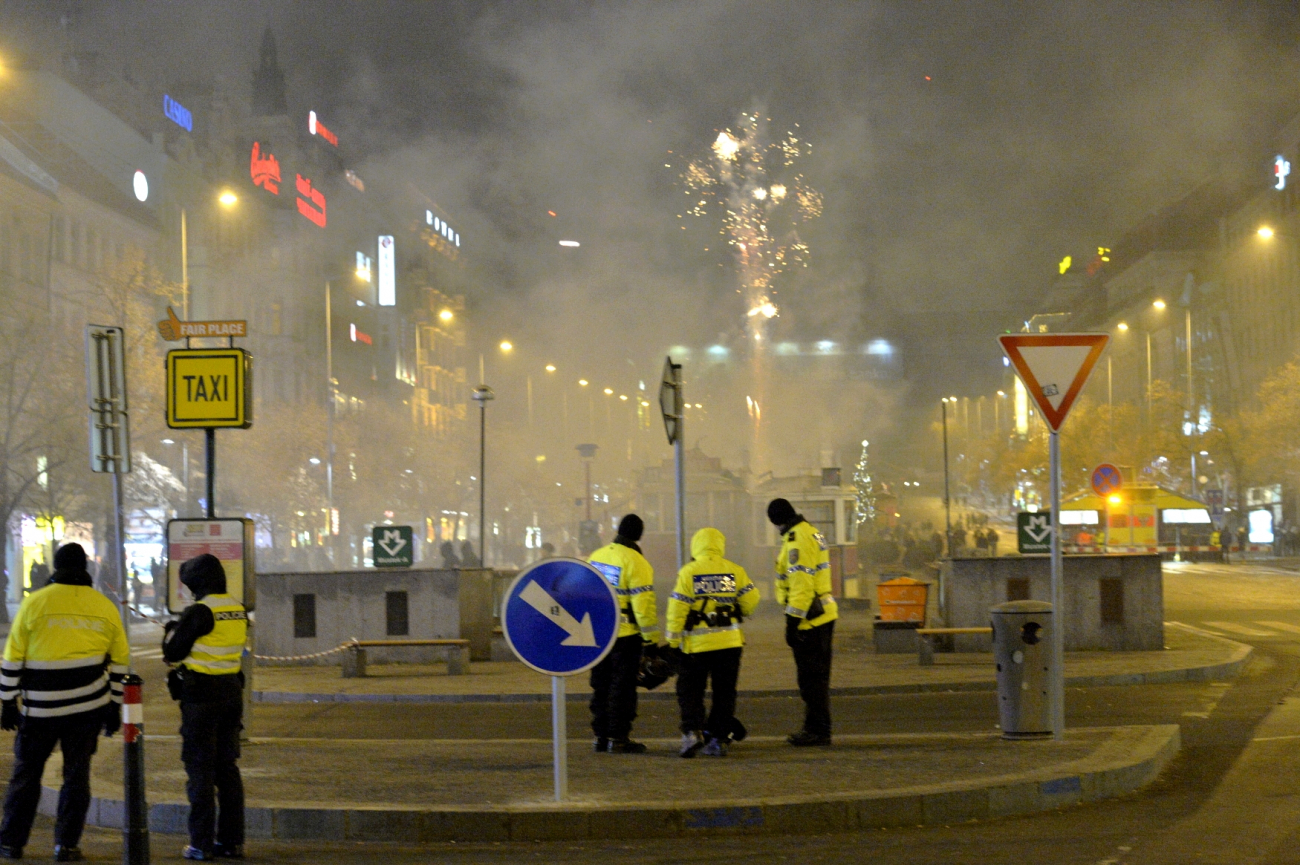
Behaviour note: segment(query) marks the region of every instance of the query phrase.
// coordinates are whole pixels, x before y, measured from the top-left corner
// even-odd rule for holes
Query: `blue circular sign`
[[[523,663],[535,670],[553,676],[573,675],[594,667],[610,651],[617,636],[620,621],[618,599],[613,585],[593,566],[577,559],[555,558],[539,562],[522,571],[511,584],[503,602],[501,615],[503,631],[510,648]]]
[[[1091,484],[1094,491],[1101,496],[1107,496],[1120,490],[1123,484],[1121,470],[1112,464],[1102,463],[1095,468],[1091,476]]]

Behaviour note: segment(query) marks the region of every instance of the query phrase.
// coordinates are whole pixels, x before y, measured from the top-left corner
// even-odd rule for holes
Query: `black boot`
[[[645,753],[647,749],[645,745],[626,738],[621,739],[611,739],[607,749],[608,753],[635,754]]]

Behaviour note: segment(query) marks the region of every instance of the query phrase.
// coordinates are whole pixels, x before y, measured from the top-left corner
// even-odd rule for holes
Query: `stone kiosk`
[[[1093,650],[1129,651],[1158,650],[1164,647],[1162,573],[1159,555],[1074,555],[1064,557],[1064,639],[1066,651]],[[990,607],[1010,601],[1027,600],[1050,601],[1050,557],[1035,555],[991,558],[957,558],[943,562],[942,592],[947,627],[988,627]],[[956,651],[991,652],[990,638],[981,635],[953,635],[953,647]]]
[[[257,654],[273,656],[298,656],[329,650],[350,639],[469,639],[471,661],[490,660],[493,625],[493,571],[486,569],[465,570],[367,569],[337,572],[258,574]],[[369,650],[371,664],[391,662],[428,663],[443,659],[444,651],[435,647],[399,647]],[[313,661],[320,664],[341,664],[343,655],[337,653]]]

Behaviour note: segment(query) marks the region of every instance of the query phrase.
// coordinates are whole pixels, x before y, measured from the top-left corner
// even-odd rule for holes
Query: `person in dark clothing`
[[[644,557],[637,543],[644,530],[643,521],[635,514],[627,514],[620,522],[613,542],[592,552],[588,560],[614,588],[620,603],[620,622],[613,648],[590,672],[592,726],[596,751],[621,754],[637,754],[646,752],[646,746],[629,738],[633,722],[637,715],[637,676],[643,654],[656,656],[659,632],[652,567]]]
[[[468,569],[475,569],[483,566],[475,552],[473,543],[468,540],[463,542],[461,549],[461,555],[462,567]]]
[[[244,791],[238,766],[244,679],[240,664],[247,635],[247,614],[242,604],[227,593],[226,576],[219,560],[208,553],[182,563],[179,578],[197,600],[173,623],[167,623],[163,644],[163,659],[174,666],[167,683],[174,699],[180,700],[181,716],[182,759],[187,773],[187,794],[190,804],[189,828],[190,843],[181,853],[187,859],[206,861],[219,857],[242,858],[244,839]]]
[[[442,569],[458,569],[462,567],[462,563],[456,554],[454,544],[450,541],[444,541],[440,547],[440,551],[442,558]]]
[[[74,543],[61,546],[54,556],[52,584],[34,590],[21,604],[7,639],[0,674],[0,729],[16,731],[13,772],[5,797],[3,823],[0,827],[0,858],[21,859],[41,797],[41,779],[46,762],[57,744],[63,755],[63,785],[60,792],[55,827],[54,861],[79,861],[83,858],[78,845],[91,799],[90,770],[100,732],[111,737],[121,725],[122,678],[129,670],[129,647],[116,605],[92,587],[83,547]]]

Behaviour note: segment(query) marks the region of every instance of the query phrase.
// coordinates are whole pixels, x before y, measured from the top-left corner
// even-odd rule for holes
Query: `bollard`
[[[124,698],[122,709],[122,726],[124,753],[124,798],[125,802],[123,832],[123,865],[147,865],[150,861],[148,817],[145,782],[142,691],[143,679],[135,673],[129,673],[123,678]]]

